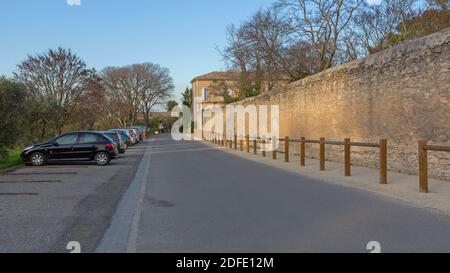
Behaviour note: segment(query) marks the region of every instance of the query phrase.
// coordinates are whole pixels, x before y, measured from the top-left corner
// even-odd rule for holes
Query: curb
[[[0,171],[0,175],[13,172],[14,171],[18,169],[19,169],[25,165],[21,164],[18,164],[20,165],[17,165],[13,167],[8,168],[1,170]]]

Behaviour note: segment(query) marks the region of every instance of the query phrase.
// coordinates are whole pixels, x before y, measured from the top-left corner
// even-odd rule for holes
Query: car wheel
[[[37,153],[33,153],[30,158],[31,164],[34,166],[42,166],[46,164],[46,158],[44,154],[39,152],[35,152]]]
[[[108,153],[104,152],[100,152],[96,154],[95,159],[96,164],[100,166],[104,166],[108,165],[110,161],[110,157]]]

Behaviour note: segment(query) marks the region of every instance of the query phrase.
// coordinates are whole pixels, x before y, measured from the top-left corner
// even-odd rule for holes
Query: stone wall
[[[417,152],[418,140],[427,139],[432,143],[450,145],[450,28],[423,38],[411,41],[371,56],[336,67],[254,98],[243,101],[242,104],[273,105],[280,105],[281,135],[296,138],[303,136],[312,139],[326,138],[330,140],[342,140],[349,136],[353,141],[378,142],[380,138],[387,138],[389,142],[389,169],[411,174],[417,174],[418,170]],[[430,177],[450,179],[450,153],[430,152]],[[353,148],[352,160],[355,165],[378,167],[378,151],[373,149]],[[343,161],[342,148],[326,146],[328,160]],[[309,145],[309,156],[314,157],[318,155],[316,145]]]

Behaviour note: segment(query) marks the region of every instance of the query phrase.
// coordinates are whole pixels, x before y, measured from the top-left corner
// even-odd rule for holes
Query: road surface
[[[382,252],[424,252],[431,251],[450,252],[450,217],[434,210],[418,208],[409,204],[359,190],[330,184],[303,177],[296,174],[250,161],[198,142],[176,142],[165,136],[150,141],[148,173],[144,185],[140,185],[137,210],[131,226],[127,250],[133,252],[317,252],[367,252],[367,244],[373,241],[380,242]]]
[[[164,135],[130,149],[125,156],[106,168],[89,165],[66,166],[62,165],[39,168],[24,167],[8,175],[0,175],[0,252],[68,252],[66,246],[69,241],[80,242],[82,252],[213,252],[263,253],[282,252],[367,252],[367,244],[372,241],[380,242],[382,252],[450,252],[450,217],[435,210],[420,208],[410,204],[360,190],[318,181],[242,158],[206,144],[198,142],[177,142]]]

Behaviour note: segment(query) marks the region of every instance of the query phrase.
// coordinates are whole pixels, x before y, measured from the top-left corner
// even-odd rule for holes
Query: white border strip
[[[127,191],[123,196],[108,228],[102,238],[96,250],[96,253],[125,253],[123,252],[133,253],[137,251],[137,245],[138,231],[147,184],[150,165],[150,159],[151,155],[149,142],[148,143],[143,157],[137,170],[134,178]]]

